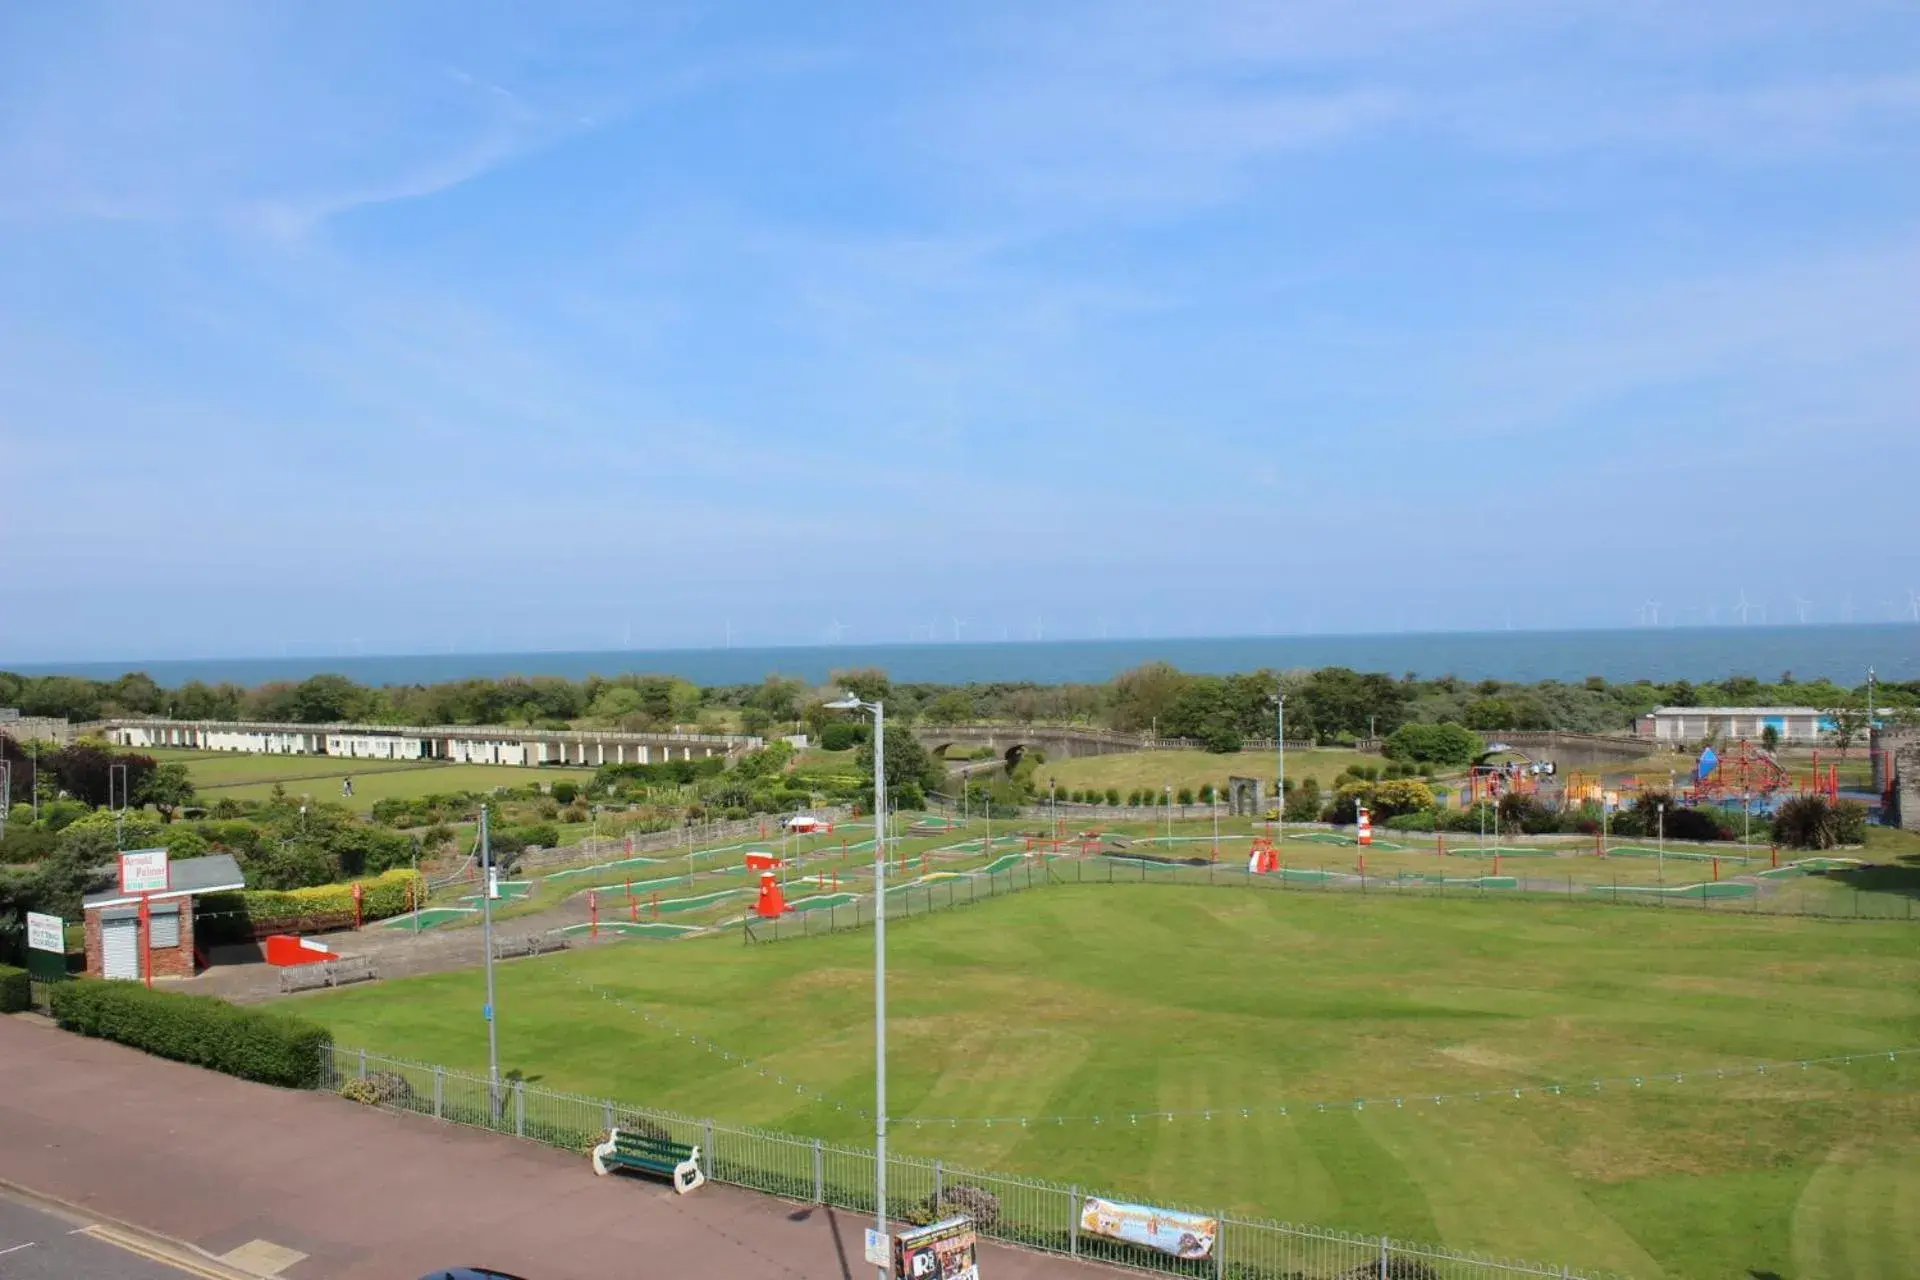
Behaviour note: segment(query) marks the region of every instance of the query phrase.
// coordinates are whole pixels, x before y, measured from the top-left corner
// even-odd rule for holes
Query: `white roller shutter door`
[[[151,948],[177,948],[181,943],[181,918],[178,910],[162,911],[155,909],[150,916],[150,933],[149,944]]]
[[[140,963],[139,922],[137,918],[128,917],[120,919],[104,919],[101,924],[101,933],[104,974],[108,979],[140,979]]]

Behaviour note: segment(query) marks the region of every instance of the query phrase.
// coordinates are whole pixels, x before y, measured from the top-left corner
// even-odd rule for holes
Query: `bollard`
[[[654,919],[658,920],[660,913],[660,902],[657,890],[652,896],[652,914]]]
[[[597,939],[598,933],[598,913],[597,890],[590,890],[588,895],[590,915],[590,937]]]
[[[1720,859],[1718,855],[1714,855],[1712,859],[1712,873],[1714,882],[1718,882],[1720,878]]]
[[[1778,845],[1770,846],[1770,856],[1771,866],[1777,869],[1779,865],[1778,858]]]

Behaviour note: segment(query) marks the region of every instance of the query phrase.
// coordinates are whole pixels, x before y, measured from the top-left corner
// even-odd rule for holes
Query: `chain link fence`
[[[1162,1205],[1158,1208],[1213,1219],[1218,1229],[1204,1256],[1180,1257],[1092,1233],[1082,1227],[1088,1197],[1126,1201],[1105,1191],[948,1165],[936,1159],[891,1154],[887,1161],[888,1215],[892,1221],[931,1220],[940,1206],[970,1210],[982,1235],[1010,1244],[1140,1271],[1203,1280],[1500,1280],[1510,1277],[1554,1277],[1560,1280],[1612,1280],[1601,1273],[1479,1256],[1434,1246],[1231,1215],[1192,1206]],[[494,1087],[482,1076],[335,1046],[323,1056],[322,1085],[331,1091],[358,1080],[357,1093],[383,1106],[537,1141],[583,1157],[614,1127],[700,1147],[700,1165],[708,1178],[798,1202],[825,1205],[859,1214],[875,1213],[874,1151],[532,1087],[511,1078]],[[988,1201],[960,1189],[987,1192]]]
[[[1249,874],[1241,860],[1215,863],[1132,856],[1044,858],[1037,854],[1007,871],[948,874],[937,879],[903,883],[887,890],[887,912],[890,919],[914,917],[1049,885],[1153,883],[1248,888],[1277,892],[1413,897],[1482,902],[1558,900],[1589,905],[1882,921],[1920,921],[1915,895],[1858,888],[1848,883],[1848,872],[1809,873],[1736,897],[1718,895],[1714,884],[1671,887],[1554,875],[1549,868],[1511,870],[1502,882],[1485,875],[1354,874],[1352,866],[1297,859],[1277,873]],[[748,916],[741,922],[746,942],[768,942],[867,927],[874,921],[870,886],[850,878],[844,892],[818,895],[825,905],[811,906],[804,897],[792,900],[790,913],[769,919]]]

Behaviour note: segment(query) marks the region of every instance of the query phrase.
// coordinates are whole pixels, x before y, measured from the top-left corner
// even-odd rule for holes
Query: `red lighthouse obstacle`
[[[785,913],[789,910],[777,878],[772,870],[763,870],[760,874],[759,892],[755,908],[756,913],[763,918],[773,918]]]

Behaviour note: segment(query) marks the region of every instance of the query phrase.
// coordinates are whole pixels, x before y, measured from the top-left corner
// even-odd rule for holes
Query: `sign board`
[[[970,1217],[960,1215],[925,1227],[901,1231],[895,1238],[894,1274],[901,1280],[979,1280],[976,1230]]]
[[[1212,1255],[1219,1228],[1217,1219],[1194,1214],[1142,1205],[1112,1202],[1090,1197],[1084,1203],[1080,1225],[1083,1233],[1123,1241],[1181,1258],[1204,1259]]]
[[[26,913],[27,942],[30,949],[56,953],[64,955],[65,950],[64,933],[64,922],[61,917],[30,911]]]
[[[864,1262],[883,1269],[889,1265],[891,1249],[891,1237],[869,1226],[865,1231],[864,1242]]]
[[[170,886],[167,850],[163,848],[121,852],[120,857],[120,888],[123,893],[165,892]]]

